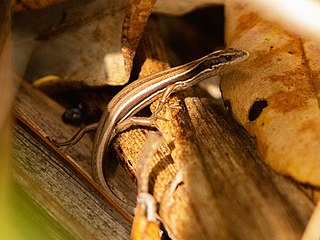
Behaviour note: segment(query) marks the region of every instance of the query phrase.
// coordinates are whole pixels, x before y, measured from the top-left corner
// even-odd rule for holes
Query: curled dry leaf
[[[248,50],[250,54],[250,58],[240,66],[231,69],[225,73],[221,85],[224,100],[234,116],[250,134],[256,137],[260,154],[269,165],[278,172],[292,177],[300,182],[320,186],[320,114],[319,110],[320,84],[320,57],[319,53],[320,47],[319,42],[304,39],[281,28],[277,23],[264,20],[257,14],[249,1],[226,1],[226,40],[228,46]]]
[[[47,26],[41,26],[42,32],[40,32],[33,50],[26,73],[26,78],[35,82],[36,87],[52,90],[53,87],[61,88],[61,86],[66,86],[76,87],[80,85],[93,86],[99,86],[108,84],[113,85],[123,84],[128,77],[125,76],[123,59],[120,46],[122,22],[123,21],[126,1],[108,1],[99,0],[87,2],[86,1],[67,3],[62,6],[55,6],[32,14],[28,20],[31,21],[36,18],[41,20],[36,22],[48,21]]]
[[[122,51],[124,59],[125,65],[125,70],[127,75],[130,76],[131,71],[134,57],[139,41],[146,26],[149,17],[152,11],[153,6],[157,0],[130,0],[127,8],[123,24],[122,41]]]
[[[12,5],[13,11],[27,10],[32,9],[38,9],[42,8],[59,3],[67,0],[14,0],[13,3],[13,7]]]
[[[192,11],[193,10],[202,7],[213,5],[220,5],[224,4],[224,0],[180,0],[176,1],[164,0],[158,0],[154,7],[154,12],[168,14],[176,15],[180,15],[185,14]]]

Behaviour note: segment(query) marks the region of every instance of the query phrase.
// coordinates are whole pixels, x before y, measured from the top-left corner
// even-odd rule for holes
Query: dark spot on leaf
[[[259,99],[254,102],[249,111],[248,118],[249,121],[252,122],[256,120],[259,116],[263,110],[264,108],[268,106],[268,102],[264,99]]]

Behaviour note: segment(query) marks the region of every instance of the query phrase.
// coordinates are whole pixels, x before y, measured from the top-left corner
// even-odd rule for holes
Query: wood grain
[[[300,239],[313,208],[313,204],[293,181],[275,174],[272,170],[262,163],[257,154],[254,143],[231,118],[222,111],[217,105],[213,104],[206,98],[198,98],[199,94],[190,94],[184,101],[186,105],[186,110],[174,115],[168,126],[161,130],[168,142],[173,140],[174,148],[172,156],[175,162],[181,162],[184,179],[173,195],[161,200],[160,206],[161,208],[160,215],[165,225],[170,227],[176,239],[191,239],[197,236],[197,239],[271,239]],[[186,149],[190,149],[189,154],[185,153]],[[172,199],[176,200],[175,204]]]
[[[122,169],[115,166],[113,170],[115,177],[110,179],[109,184],[116,190],[108,195],[100,193],[91,176],[90,159],[90,151],[93,140],[88,136],[81,140],[79,144],[70,149],[65,153],[55,147],[46,137],[50,136],[57,139],[69,138],[74,132],[75,128],[62,123],[60,118],[63,108],[45,95],[39,92],[24,82],[19,90],[15,106],[15,114],[18,120],[15,125],[13,150],[14,154],[14,174],[16,179],[38,204],[42,206],[56,220],[74,234],[77,239],[128,239],[130,235],[130,230],[135,194],[135,189],[133,183],[124,173]]]

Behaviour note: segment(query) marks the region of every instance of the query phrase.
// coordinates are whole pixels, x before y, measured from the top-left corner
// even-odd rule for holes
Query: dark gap
[[[158,14],[158,18],[162,35],[164,38],[166,44],[176,55],[182,62],[175,62],[173,58],[172,66],[191,61],[203,56],[211,52],[216,49],[224,48],[224,6],[213,6],[211,7],[200,8],[185,15],[179,16],[173,16]]]

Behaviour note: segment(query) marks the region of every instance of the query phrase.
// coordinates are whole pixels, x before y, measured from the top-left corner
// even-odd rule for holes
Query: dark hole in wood
[[[268,102],[264,99],[259,99],[254,102],[249,111],[249,113],[248,118],[250,122],[252,122],[256,120],[259,116],[263,110],[264,108],[268,106]]]

